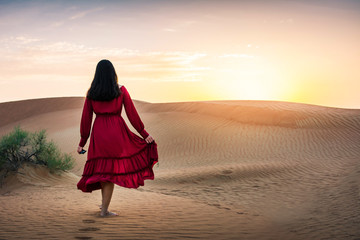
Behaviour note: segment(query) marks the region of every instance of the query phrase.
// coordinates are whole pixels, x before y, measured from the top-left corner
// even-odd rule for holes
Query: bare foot
[[[101,205],[100,203],[99,208],[102,209],[102,204]]]
[[[114,216],[118,216],[118,214],[116,213],[107,211],[106,213],[101,212],[100,215],[101,217]]]

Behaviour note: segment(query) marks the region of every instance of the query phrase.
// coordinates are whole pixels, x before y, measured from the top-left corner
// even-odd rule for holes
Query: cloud
[[[43,39],[35,38],[21,35],[19,36],[14,36],[6,38],[1,39],[0,42],[0,43],[7,44],[7,45],[10,44],[24,45],[28,45],[28,44],[41,41]]]
[[[164,51],[155,51],[143,52],[135,49],[90,47],[82,44],[78,44],[64,41],[52,42],[29,37],[18,36],[7,39],[0,40],[0,46],[6,43],[7,48],[0,47],[0,71],[3,75],[23,77],[47,75],[49,79],[55,79],[57,75],[66,76],[91,75],[98,61],[105,58],[113,62],[115,66],[119,66],[118,70],[121,76],[129,80],[133,79],[150,78],[159,81],[200,81],[202,72],[209,70],[209,68],[198,63],[199,60],[207,57],[207,54],[198,52]]]
[[[166,27],[162,29],[162,31],[173,32],[181,31],[186,29],[192,25],[193,25],[198,22],[197,21],[187,20],[183,21],[179,21],[176,23],[174,23],[172,27]]]
[[[104,9],[104,7],[99,7],[97,8],[91,9],[84,11],[79,12],[75,14],[70,17],[69,16],[69,20],[73,20],[85,17],[87,14],[96,12],[100,11]]]

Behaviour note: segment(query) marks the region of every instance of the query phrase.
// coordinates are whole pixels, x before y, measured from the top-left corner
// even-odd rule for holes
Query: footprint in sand
[[[222,173],[225,174],[229,174],[234,173],[230,170],[223,170]]]
[[[85,231],[83,232],[93,231],[97,231],[101,229],[94,227],[88,227],[86,228],[82,228],[78,230],[81,231]]]
[[[81,221],[83,221],[83,223],[94,223],[97,221],[90,219],[85,219]]]
[[[85,227],[87,228],[83,228],[79,229],[79,231],[84,232],[88,232],[97,231],[101,229],[94,227]],[[90,219],[83,219],[82,222],[85,223],[94,223],[97,221]],[[75,237],[75,239],[91,239],[94,237],[84,236],[79,236]]]

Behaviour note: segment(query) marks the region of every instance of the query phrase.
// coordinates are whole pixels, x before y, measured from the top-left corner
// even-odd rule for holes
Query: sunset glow
[[[312,1],[217,1],[207,0],[183,1],[142,0],[132,1],[0,1],[0,102],[33,98],[71,96],[84,96],[91,82],[98,60],[105,59],[112,61],[118,74],[120,84],[126,85],[133,98],[144,101],[155,102],[218,100],[267,100],[301,102],[335,107],[360,108],[360,45],[360,2],[355,0],[335,1],[316,0]]]

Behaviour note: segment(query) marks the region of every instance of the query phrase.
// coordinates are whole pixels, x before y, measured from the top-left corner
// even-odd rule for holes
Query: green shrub
[[[74,160],[72,156],[68,154],[62,154],[54,142],[47,142],[46,131],[42,130],[38,132],[32,133],[26,131],[17,126],[14,130],[0,139],[0,182],[4,179],[9,172],[17,172],[23,163],[27,163],[43,165],[50,169],[51,172],[62,170],[63,171],[72,169],[74,164]]]

